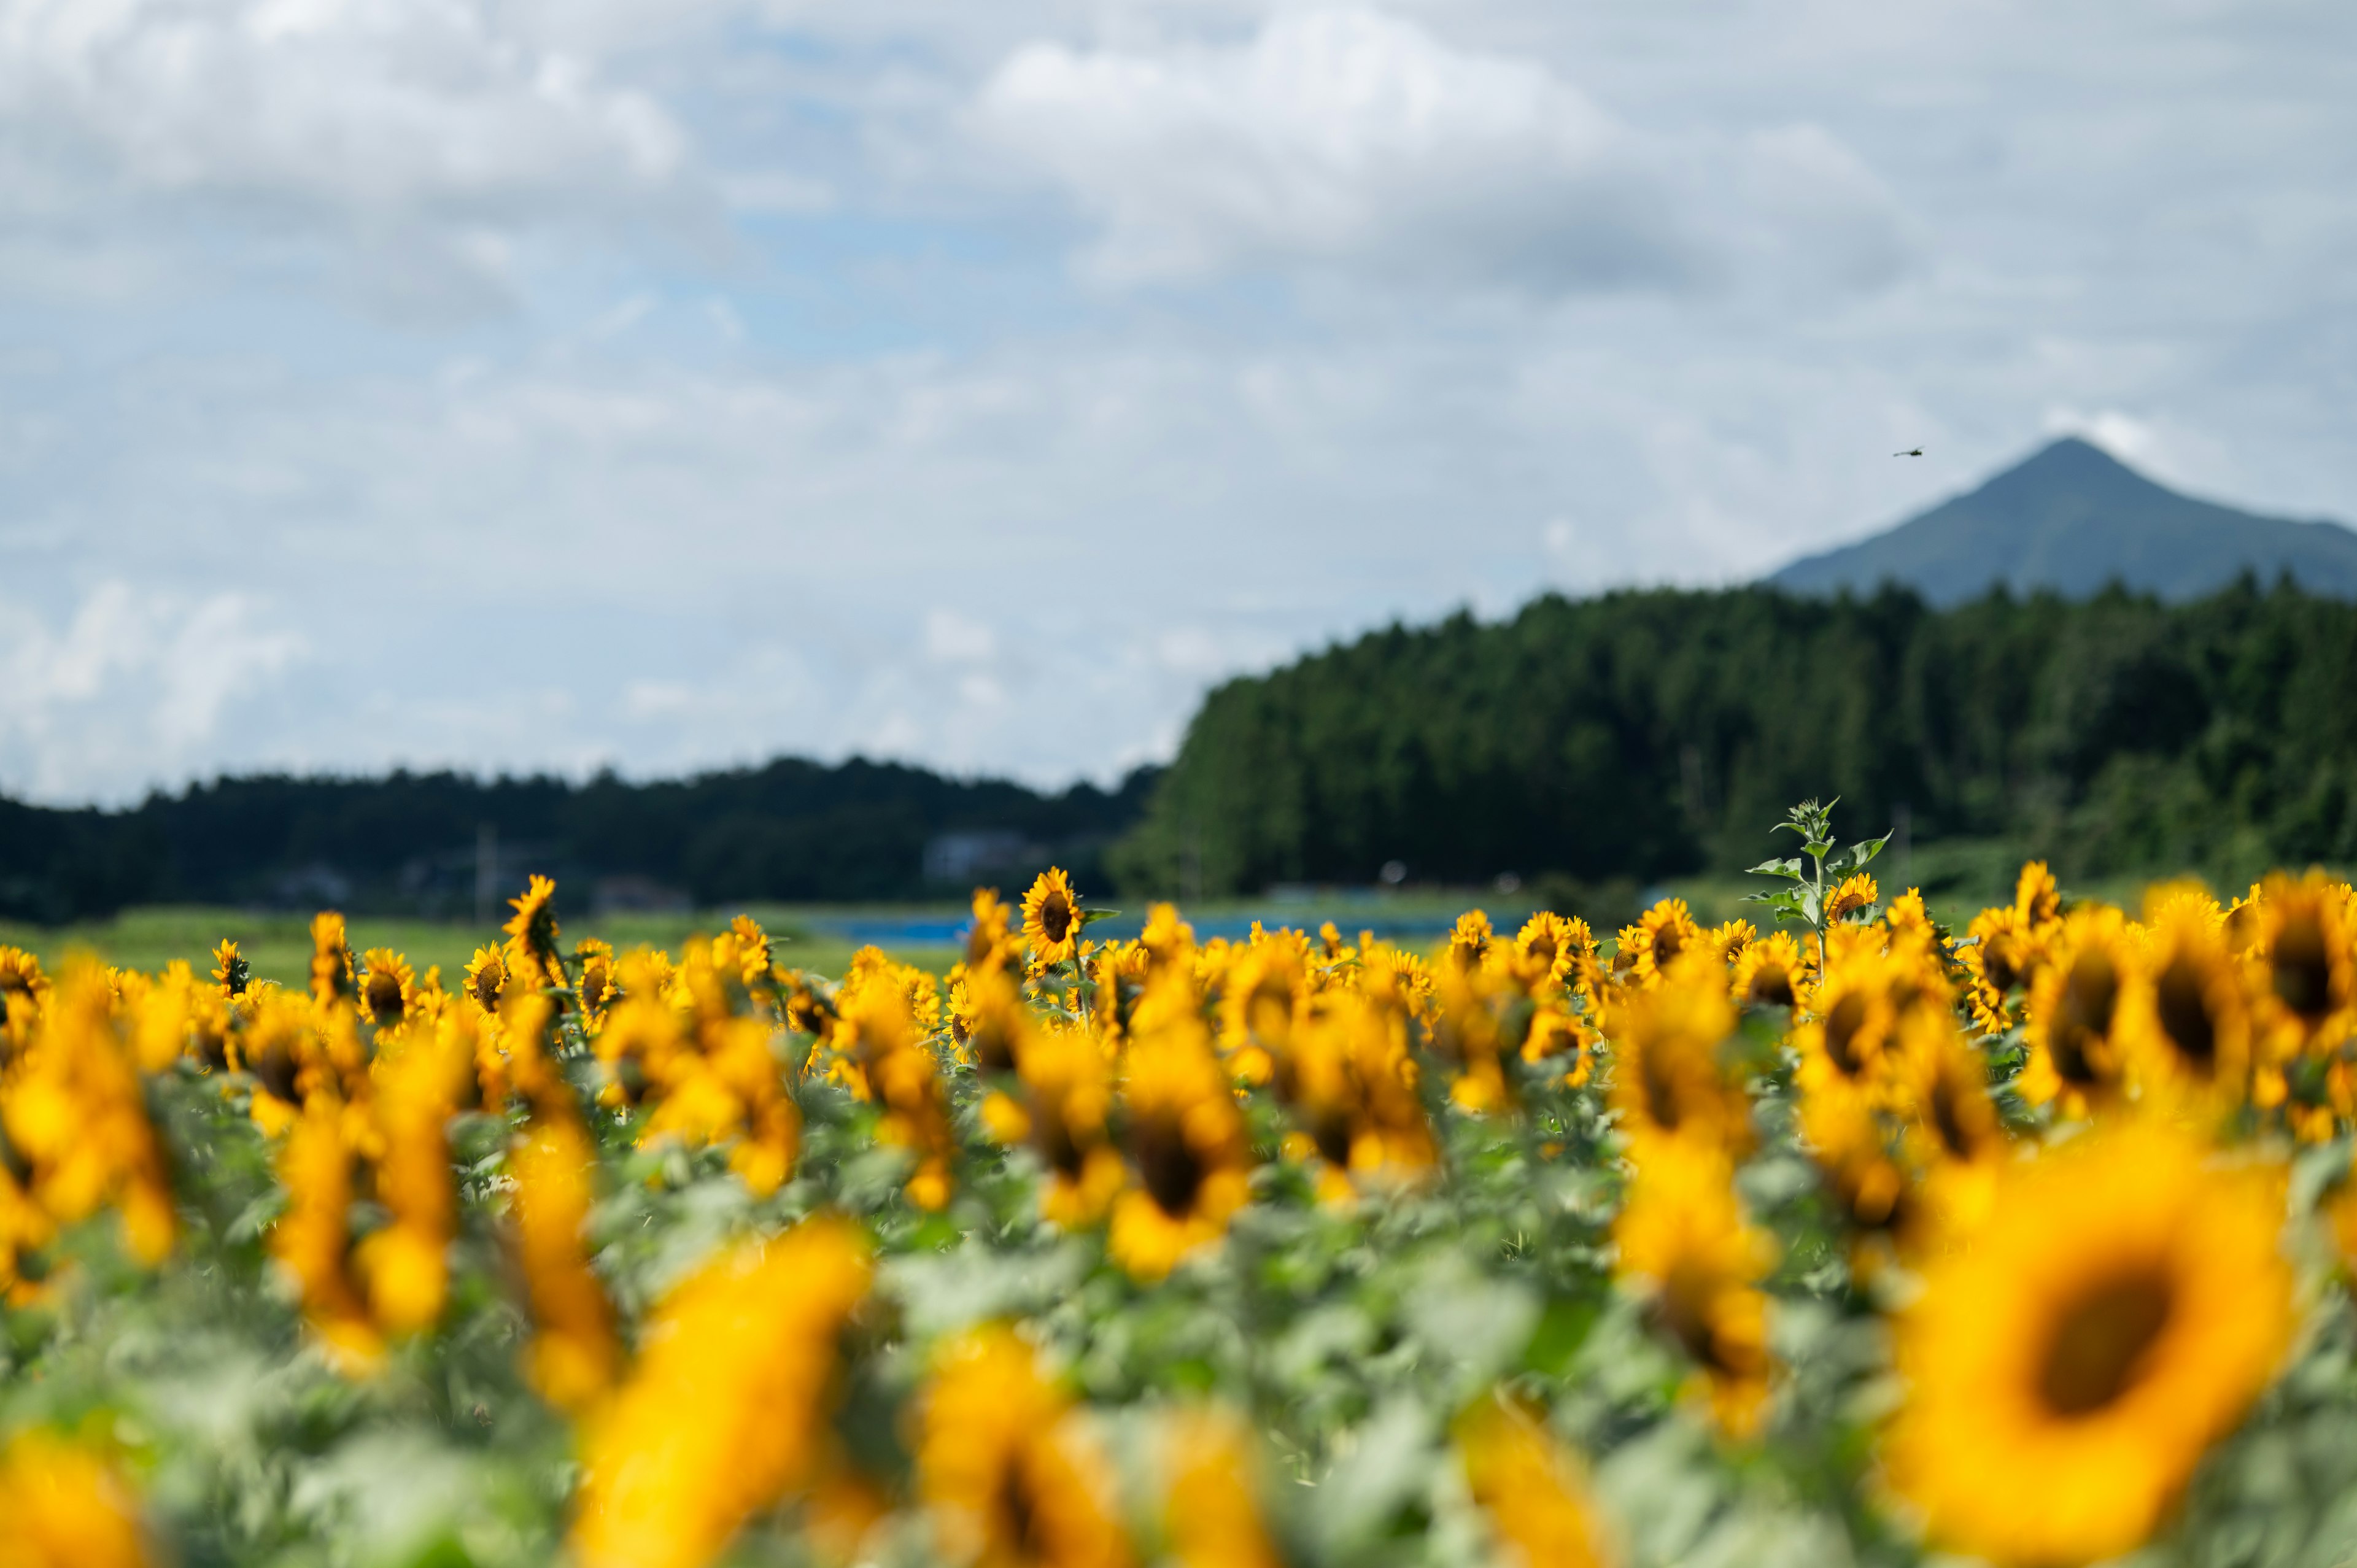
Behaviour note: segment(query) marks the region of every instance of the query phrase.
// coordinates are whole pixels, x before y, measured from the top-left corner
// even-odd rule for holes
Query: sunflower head
[[[535,984],[563,984],[563,972],[557,946],[560,931],[553,906],[555,884],[547,876],[532,875],[524,894],[510,901],[513,914],[501,929],[517,961],[510,965],[511,970],[535,976]]]
[[[1807,958],[1798,939],[1791,932],[1778,931],[1749,942],[1733,962],[1729,985],[1731,997],[1738,1005],[1799,1009],[1807,1006],[1811,990]]]
[[[1129,1050],[1124,1098],[1125,1144],[1137,1184],[1115,1203],[1108,1244],[1114,1257],[1137,1278],[1157,1279],[1186,1257],[1220,1240],[1232,1216],[1248,1198],[1252,1152],[1242,1116],[1199,1015],[1187,1001],[1179,977],[1163,977],[1139,1006],[1137,1032]]]
[[[1653,989],[1633,993],[1607,1016],[1605,1028],[1612,1048],[1611,1103],[1621,1112],[1623,1125],[1639,1143],[1673,1137],[1738,1152],[1749,1149],[1753,1137],[1750,1101],[1722,1059],[1722,1046],[1735,1034],[1738,1018],[1727,996],[1716,961],[1698,954]]]
[[[1232,1414],[1208,1407],[1180,1410],[1166,1421],[1159,1434],[1165,1487],[1160,1523],[1178,1568],[1281,1568],[1283,1561],[1265,1523],[1259,1499],[1259,1467],[1250,1429]]]
[[[48,982],[35,955],[20,948],[0,945],[0,1026],[9,1026],[11,1017],[22,1015],[15,1028],[29,1029],[32,1017],[48,988]],[[5,1037],[0,1037],[0,1061],[4,1061],[11,1047]]]
[[[314,949],[310,968],[310,984],[314,999],[323,1004],[352,996],[354,986],[354,963],[347,939],[344,917],[329,910],[316,916],[310,928]]]
[[[1475,909],[1460,914],[1450,934],[1446,957],[1450,966],[1461,971],[1478,967],[1488,954],[1495,937],[1491,923],[1485,911]]]
[[[1749,1436],[1764,1412],[1772,1365],[1767,1346],[1767,1300],[1757,1285],[1775,1262],[1773,1241],[1747,1222],[1732,1187],[1732,1165],[1720,1148],[1679,1137],[1646,1145],[1614,1230],[1620,1278],[1639,1293],[1654,1325],[1695,1363],[1697,1384],[1719,1426],[1731,1436]]]
[[[1700,942],[1701,934],[1684,899],[1665,898],[1643,912],[1636,925],[1620,929],[1615,968],[1624,967],[1620,960],[1626,958],[1626,967],[1635,983],[1642,986],[1657,983],[1681,954]]]
[[[2264,971],[2263,1004],[2281,1032],[2306,1043],[2327,1032],[2330,1025],[2345,1026],[2357,980],[2346,916],[2347,888],[2313,873],[2300,880],[2275,877],[2266,886],[2261,903],[2259,950]]]
[[[1501,1391],[1476,1402],[1456,1422],[1455,1437],[1469,1488],[1500,1538],[1531,1568],[1602,1568],[1611,1561],[1580,1464],[1548,1431],[1544,1415]]]
[[[226,996],[234,997],[243,993],[251,979],[250,965],[236,941],[224,939],[213,950],[214,967],[210,975]]]
[[[72,1564],[79,1568],[143,1568],[153,1560],[140,1525],[135,1499],[110,1463],[92,1451],[35,1428],[15,1435],[0,1454],[0,1516],[7,1519],[13,1560],[29,1565]]]
[[[2046,862],[2033,861],[2025,864],[2018,875],[2013,909],[2018,919],[2024,927],[2033,929],[2053,922],[2061,917],[2061,900],[2057,883]]]
[[[508,981],[507,965],[502,950],[499,947],[487,946],[478,949],[467,967],[463,988],[464,993],[487,1013],[496,1013]]]
[[[1839,883],[1826,897],[1824,915],[1828,921],[1843,920],[1869,913],[1878,896],[1878,884],[1869,874],[1858,871]]]
[[[2250,1015],[2238,967],[2227,950],[2217,909],[2205,898],[2171,900],[2157,907],[2148,928],[2144,982],[2130,992],[2125,1028],[2135,1073],[2140,1080],[2160,1090],[2223,1105],[2235,1102],[2248,1092],[2252,1069]]]
[[[2079,907],[2064,923],[2054,946],[2052,961],[2037,973],[2027,1007],[2029,1058],[2018,1082],[2022,1093],[2034,1103],[2058,1102],[2066,1114],[2083,1115],[2116,1099],[2123,1090],[2129,1064],[2125,1024],[2139,1011],[2138,993],[2147,981],[2142,960],[2119,912],[2108,907]]]
[[[947,1556],[977,1568],[1128,1568],[1130,1552],[1112,1506],[1107,1468],[1065,1395],[1044,1373],[1032,1348],[1003,1326],[974,1332],[946,1347],[921,1402],[915,1445],[918,1490],[932,1513]]]
[[[1176,906],[1166,902],[1152,905],[1138,941],[1145,970],[1156,971],[1189,965],[1197,950],[1193,928],[1181,919]]]
[[[414,990],[414,976],[412,968],[400,954],[387,948],[370,949],[364,956],[359,990],[361,1012],[382,1029],[398,1024],[409,1010]]]
[[[1060,868],[1051,868],[1040,875],[1027,893],[1022,902],[1023,931],[1034,969],[1042,969],[1071,960],[1076,954],[1083,921],[1081,905],[1068,875]]]
[[[2277,1249],[2283,1184],[2272,1170],[2216,1168],[2192,1139],[2156,1123],[2094,1132],[2030,1164],[2005,1167],[1997,1199],[1971,1248],[1949,1251],[1930,1264],[1920,1298],[1900,1321],[1896,1358],[1909,1394],[1888,1433],[1884,1460],[1892,1483],[1920,1509],[1937,1544],[2007,1564],[2035,1565],[2107,1559],[2140,1545],[2162,1521],[2210,1444],[2233,1426],[2273,1374],[2293,1331],[2293,1280]]]

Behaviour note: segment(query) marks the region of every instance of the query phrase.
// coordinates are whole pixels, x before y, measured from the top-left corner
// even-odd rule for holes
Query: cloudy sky
[[[1211,0],[0,0],[0,791],[49,800],[114,800],[221,770],[436,765],[662,773],[789,752],[885,755],[1056,783],[1167,755],[1207,683],[1399,617],[1505,612],[1541,588],[1731,581],[1885,525],[2068,430],[2091,434],[2163,479],[2262,510],[2357,519],[2357,6],[2283,0],[1397,0],[1380,8]]]

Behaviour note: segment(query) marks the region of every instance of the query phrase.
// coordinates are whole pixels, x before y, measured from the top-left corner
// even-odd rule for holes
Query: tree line
[[[129,811],[58,810],[0,799],[0,916],[49,924],[101,915],[135,904],[323,905],[450,917],[469,911],[487,848],[505,882],[534,870],[573,879],[586,895],[602,879],[636,879],[633,896],[681,897],[705,907],[731,901],[903,899],[963,891],[927,877],[927,847],[950,834],[977,834],[992,880],[1023,878],[1053,858],[1074,865],[1103,882],[1101,857],[1109,842],[1136,821],[1155,774],[1141,768],[1110,791],[1084,783],[1050,794],[1002,779],[955,779],[922,768],[856,758],[834,766],[788,757],[761,767],[639,784],[605,773],[581,783],[552,777],[477,779],[449,772],[396,773],[380,779],[233,777],[152,796]]]
[[[1577,602],[1549,595],[1497,625],[1463,614],[1426,628],[1391,628],[1211,692],[1114,867],[1135,887],[1222,894],[1286,883],[1371,883],[1389,862],[1415,882],[1469,885],[1510,875],[1598,880],[1738,870],[1767,852],[1764,830],[1795,799],[1838,793],[1845,822],[1873,832],[1903,814],[1917,840],[1999,838],[2074,874],[2197,871],[2228,880],[2254,866],[2357,860],[2357,606],[2245,579],[2213,597],[2174,605],[2115,589],[2084,601],[1996,594],[1944,611],[1898,587],[1867,597],[1805,598],[1759,586],[1722,591],[1625,591]]]

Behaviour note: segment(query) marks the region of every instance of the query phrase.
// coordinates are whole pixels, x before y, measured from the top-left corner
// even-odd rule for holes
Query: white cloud
[[[925,624],[925,639],[928,654],[937,661],[954,664],[986,663],[996,655],[998,638],[992,627],[951,608],[936,608],[928,614]]]
[[[281,627],[256,624],[264,607],[242,593],[218,592],[199,598],[111,578],[91,588],[61,628],[29,608],[0,602],[0,783],[45,794],[162,781],[202,760],[231,703],[265,689],[305,653],[304,638]]]
[[[1060,183],[1103,230],[1083,263],[1100,279],[1120,283],[1191,280],[1265,264],[1297,265],[1375,278],[1497,285],[1549,292],[1641,286],[1686,287],[1761,262],[1846,287],[1886,283],[1906,262],[1904,229],[1889,195],[1857,156],[1820,126],[1794,125],[1735,139],[1670,135],[1626,125],[1535,59],[1453,49],[1418,25],[1363,8],[1280,11],[1243,47],[1080,51],[1056,41],[1033,42],[1010,55],[984,88],[977,109],[981,126],[996,143]]]
[[[653,97],[608,82],[585,59],[535,47],[505,31],[492,0],[0,0],[0,213],[21,244],[27,231],[81,233],[97,218],[113,230],[168,228],[168,216],[273,234],[324,233],[355,252],[359,283],[385,303],[431,302],[435,294],[498,295],[511,286],[510,235],[548,224],[618,227],[660,213],[688,214],[705,199],[685,132]]]

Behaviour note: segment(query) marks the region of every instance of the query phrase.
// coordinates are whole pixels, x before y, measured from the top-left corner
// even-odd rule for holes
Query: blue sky
[[[435,766],[666,773],[790,752],[885,755],[1056,783],[1168,755],[1206,684],[1383,622],[1625,583],[1733,581],[1897,520],[2065,431],[2091,435],[2164,480],[2261,509],[2356,520],[2357,245],[2357,12],[2333,4],[1955,0],[1910,5],[1405,0],[1390,6],[1009,0],[990,6],[749,0],[0,0],[0,790],[49,800],[114,800],[221,770]]]

